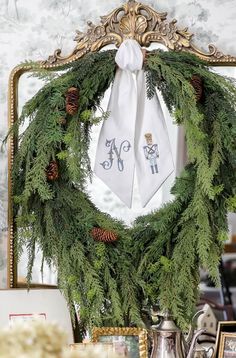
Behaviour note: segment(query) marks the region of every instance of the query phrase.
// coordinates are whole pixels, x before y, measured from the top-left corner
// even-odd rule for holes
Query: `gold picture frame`
[[[179,51],[188,52],[194,54],[213,66],[236,66],[236,57],[224,53],[218,49],[212,44],[209,45],[209,51],[204,52],[198,48],[193,41],[193,34],[189,32],[188,28],[183,29],[178,27],[177,20],[168,21],[166,12],[159,12],[151,7],[134,0],[129,0],[106,15],[101,17],[100,23],[96,25],[89,21],[87,30],[84,32],[78,31],[75,38],[76,46],[70,54],[62,55],[61,50],[57,49],[47,60],[43,60],[38,62],[40,68],[50,71],[54,71],[59,70],[62,65],[73,63],[81,58],[88,53],[93,52],[97,52],[107,45],[114,45],[118,48],[125,39],[130,38],[137,40],[141,46],[148,47],[153,43],[164,45],[169,51]],[[27,284],[18,283],[17,270],[17,262],[15,256],[15,249],[16,245],[15,240],[16,225],[14,224],[13,209],[12,168],[15,154],[17,150],[18,142],[17,136],[11,136],[9,140],[8,159],[8,267],[8,288],[12,288],[27,287]],[[9,79],[8,102],[8,118],[9,128],[18,120],[18,91],[19,81],[22,75],[33,71],[32,65],[28,63],[16,66],[12,71]]]
[[[215,347],[214,352],[213,358],[219,357],[218,356],[218,355],[220,347],[220,342],[221,336],[223,333],[226,334],[235,334],[236,336],[236,321],[219,321],[217,330]]]
[[[103,327],[99,328],[95,327],[92,332],[92,342],[104,342],[113,343],[114,347],[114,352],[123,356],[129,357],[142,358],[148,358],[147,330],[142,328],[126,327]],[[128,353],[132,350],[132,355]],[[136,342],[137,346],[134,346]]]
[[[70,350],[78,352],[79,357],[80,355],[82,356],[86,354],[89,355],[94,355],[94,356],[100,352],[102,352],[103,356],[103,358],[108,358],[112,356],[114,351],[113,344],[109,343],[91,342],[88,342],[84,343],[78,343],[70,344]]]
[[[219,353],[218,358],[232,358],[236,356],[236,333],[234,333],[222,332],[220,336]]]

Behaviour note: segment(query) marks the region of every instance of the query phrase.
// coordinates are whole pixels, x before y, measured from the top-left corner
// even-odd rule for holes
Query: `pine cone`
[[[203,82],[201,77],[197,75],[193,75],[190,81],[190,82],[193,87],[195,91],[196,97],[197,102],[198,102],[202,99],[203,93]]]
[[[79,91],[77,88],[73,87],[72,87],[68,89],[66,96],[66,112],[71,115],[73,116],[74,115],[78,112],[78,105],[79,95]]]
[[[103,241],[102,239],[103,233],[103,229],[101,229],[96,227],[91,230],[91,235],[95,241]]]
[[[117,240],[118,239],[115,233],[111,231],[105,230],[104,229],[103,237],[103,241],[106,242],[113,242]]]
[[[96,227],[91,230],[91,235],[95,241],[105,242],[107,243],[116,241],[118,239],[115,233],[111,231],[106,230],[101,228],[96,228]]]
[[[57,161],[51,161],[48,166],[46,170],[46,175],[48,180],[50,181],[54,181],[58,179],[59,175],[58,169],[58,165]]]

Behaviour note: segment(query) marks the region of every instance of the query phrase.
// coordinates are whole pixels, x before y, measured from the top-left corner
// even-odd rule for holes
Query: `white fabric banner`
[[[167,130],[162,110],[156,94],[151,100],[147,99],[145,73],[142,69],[143,61],[143,54],[140,46],[137,41],[129,39],[124,41],[121,45],[117,53],[115,60],[119,67],[117,70],[108,106],[109,118],[104,121],[100,134],[97,149],[94,172],[129,208],[132,204],[132,196],[135,167],[136,167],[140,196],[144,208],[162,184],[173,171],[174,167]]]

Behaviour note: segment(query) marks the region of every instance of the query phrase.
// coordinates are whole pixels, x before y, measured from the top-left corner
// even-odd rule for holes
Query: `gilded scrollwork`
[[[196,47],[192,42],[189,51],[195,54],[199,57],[205,60],[209,63],[213,63],[215,65],[227,65],[225,66],[234,65],[235,67],[236,61],[236,57],[234,56],[229,55],[225,55],[222,51],[218,50],[216,46],[212,44],[208,44],[209,52],[206,52],[202,51]]]
[[[177,20],[167,21],[167,12],[160,13],[148,6],[131,0],[112,11],[110,14],[101,17],[101,21],[98,25],[88,22],[88,28],[86,32],[76,31],[75,41],[78,43],[72,53],[67,56],[62,56],[60,48],[42,64],[47,67],[56,67],[64,63],[71,62],[80,58],[89,52],[94,52],[109,44],[113,44],[118,47],[125,39],[130,38],[136,39],[142,46],[147,47],[153,42],[162,44],[168,49],[175,51],[187,51],[195,54],[201,58],[211,62],[217,63],[236,62],[236,57],[225,55],[221,52],[213,45],[209,45],[209,52],[203,52],[194,45],[192,41],[193,34],[188,31],[189,28],[179,29],[177,25]]]

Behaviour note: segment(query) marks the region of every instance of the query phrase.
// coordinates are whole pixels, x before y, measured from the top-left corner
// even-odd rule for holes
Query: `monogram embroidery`
[[[107,139],[105,145],[106,147],[110,148],[107,154],[108,154],[108,160],[103,161],[105,162],[100,163],[105,170],[109,170],[112,168],[115,158],[117,161],[117,168],[121,173],[124,169],[124,159],[122,159],[121,154],[122,156],[122,152],[127,152],[130,150],[131,146],[130,142],[127,140],[122,141],[122,142],[119,147],[116,144],[116,138],[114,138],[110,140]]]

